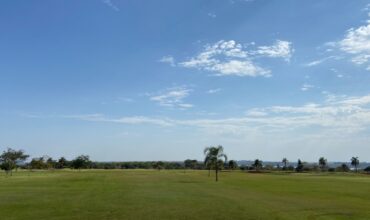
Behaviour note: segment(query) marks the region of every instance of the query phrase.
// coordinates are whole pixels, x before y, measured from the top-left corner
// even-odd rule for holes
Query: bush
[[[364,171],[369,172],[370,172],[370,166],[369,166],[365,168]]]
[[[349,172],[350,170],[350,169],[344,162],[342,165],[337,167],[336,170],[336,171],[341,172]]]

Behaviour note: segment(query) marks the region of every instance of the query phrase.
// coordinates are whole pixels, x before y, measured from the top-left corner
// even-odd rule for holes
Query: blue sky
[[[280,160],[285,157],[292,161],[298,160],[315,161],[322,155],[330,161],[346,161],[353,156],[359,156],[361,161],[370,161],[370,10],[369,1],[265,1],[261,0],[179,1],[120,1],[116,0],[22,1],[13,0],[0,2],[0,146],[25,149],[32,156],[73,157],[79,154],[89,154],[93,160],[106,161],[139,160],[183,160],[189,158],[202,159],[202,151],[205,146],[222,144],[231,159],[245,159]]]

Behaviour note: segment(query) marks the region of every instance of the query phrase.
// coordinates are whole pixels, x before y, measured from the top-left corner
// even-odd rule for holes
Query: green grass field
[[[11,177],[7,177],[2,173],[0,177],[0,219],[8,220],[19,219],[128,219],[275,219],[370,219],[370,176],[349,174],[252,174],[239,171],[221,173],[219,182],[215,182],[213,177],[207,177],[207,171],[196,171],[164,170],[160,171],[152,170],[85,170],[83,171],[43,171],[33,172],[23,171],[16,173]]]

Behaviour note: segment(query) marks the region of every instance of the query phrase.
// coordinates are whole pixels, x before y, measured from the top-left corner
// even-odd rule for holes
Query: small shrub
[[[369,166],[365,168],[364,171],[369,172],[370,172],[370,166]]]

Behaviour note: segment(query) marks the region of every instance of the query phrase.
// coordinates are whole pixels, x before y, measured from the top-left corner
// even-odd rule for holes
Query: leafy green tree
[[[283,170],[285,170],[287,169],[288,162],[289,162],[287,158],[283,158],[282,161],[283,165],[284,163]]]
[[[258,170],[262,169],[263,165],[262,161],[258,159],[256,159],[253,163],[252,165],[256,171],[260,171]]]
[[[232,170],[234,170],[238,168],[238,165],[236,161],[234,160],[230,160],[228,163],[228,168]]]
[[[25,161],[29,156],[30,155],[26,155],[23,150],[17,150],[19,151],[9,148],[5,151],[2,151],[4,152],[0,155],[0,159],[1,169],[5,170],[6,173],[12,175],[12,171],[13,169],[17,169],[18,165],[18,163],[21,163]]]
[[[8,160],[3,160],[5,161],[2,161],[0,165],[0,169],[4,170],[7,175],[10,173],[11,176],[12,174],[12,170],[16,168],[15,167],[14,163],[12,163],[12,162]]]
[[[56,162],[56,168],[58,169],[62,169],[67,167],[68,166],[68,162],[66,158],[62,157]]]
[[[369,166],[365,168],[364,171],[369,172],[370,172],[370,166]]]
[[[218,173],[221,168],[222,168],[223,164],[227,161],[227,157],[225,153],[224,155],[223,148],[220,144],[219,146],[215,147],[214,146],[206,147],[204,150],[205,158],[204,162],[207,167],[209,167],[209,171],[212,167],[213,168],[215,169],[216,177],[216,181],[218,181]]]
[[[198,165],[198,161],[196,160],[195,160],[188,159],[184,161],[184,164],[185,168],[190,169],[197,169]]]
[[[348,165],[344,163],[342,164],[338,167],[337,166],[336,171],[343,172],[348,172],[350,170],[348,166],[346,166]]]
[[[299,159],[298,160],[296,170],[296,172],[302,172],[304,168],[304,166],[303,162]]]
[[[358,169],[359,161],[358,157],[352,157],[351,160],[351,165],[355,167],[355,170],[357,173]]]
[[[318,162],[319,164],[319,166],[322,172],[326,167],[327,165],[327,159],[323,158],[325,157],[320,157]]]
[[[33,158],[29,164],[29,166],[31,170],[34,169],[46,169],[47,167],[46,163],[45,162],[43,157],[39,157],[41,158]]]
[[[89,158],[89,156],[85,155],[81,155],[77,157],[72,161],[72,164],[71,164],[74,169],[79,169],[79,170],[83,168],[90,168],[91,163],[92,163]]]
[[[56,165],[56,161],[54,161],[50,156],[46,161],[46,165],[47,169],[54,169]]]
[[[155,162],[153,163],[153,167],[154,169],[158,169],[159,170],[164,169],[164,162],[160,161]]]

